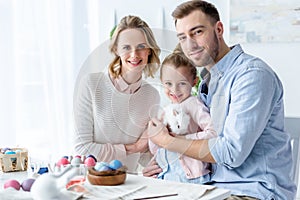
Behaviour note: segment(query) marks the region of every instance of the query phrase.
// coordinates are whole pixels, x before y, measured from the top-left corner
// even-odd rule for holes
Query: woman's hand
[[[143,176],[155,178],[157,178],[157,175],[162,172],[162,170],[157,163],[154,158],[153,158],[143,170],[142,169]]]
[[[149,147],[148,149],[148,142],[147,131],[144,131],[144,132],[136,142],[131,144],[125,144],[125,148],[128,155],[134,153],[142,152],[141,153],[148,151]]]

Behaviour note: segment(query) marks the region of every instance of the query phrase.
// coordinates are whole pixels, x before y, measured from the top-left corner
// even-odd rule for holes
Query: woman
[[[108,162],[114,159],[118,159],[128,166],[129,170],[135,170],[138,160],[142,164],[146,164],[148,160],[141,162],[143,153],[148,151],[146,127],[150,118],[156,115],[160,99],[158,91],[142,79],[143,73],[146,77],[153,76],[160,64],[159,58],[160,50],[148,25],[138,17],[134,16],[126,16],[121,20],[114,33],[111,39],[110,50],[115,57],[109,66],[109,71],[89,74],[84,77],[80,82],[78,90],[78,94],[74,101],[75,128],[75,152],[81,155],[93,154],[100,161]]]

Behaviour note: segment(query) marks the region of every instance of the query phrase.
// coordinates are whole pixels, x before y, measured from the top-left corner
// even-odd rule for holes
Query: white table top
[[[138,175],[133,175],[127,174],[126,180],[124,184],[117,186],[96,186],[90,185],[88,182],[85,184],[86,188],[95,196],[91,196],[85,195],[85,199],[93,199],[97,198],[106,199],[116,199],[122,197],[122,199],[141,199],[145,198],[150,199],[150,197],[157,199],[189,199],[212,200],[222,200],[230,195],[230,191],[226,189],[217,188],[212,186],[200,185],[174,182],[154,179],[145,177]],[[4,173],[0,175],[0,193],[1,199],[11,199],[13,194],[14,199],[32,199],[30,192],[25,192],[20,189],[20,191],[8,190],[4,190],[3,186],[6,180],[11,179],[15,179],[22,183],[27,177],[27,172],[15,172],[11,173]],[[174,195],[168,197],[156,198],[163,195]]]

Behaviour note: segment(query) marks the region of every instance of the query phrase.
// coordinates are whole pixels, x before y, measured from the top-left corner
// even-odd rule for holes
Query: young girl
[[[196,68],[182,53],[174,51],[174,52],[165,58],[161,66],[160,76],[164,89],[165,94],[172,104],[179,104],[182,111],[183,111],[190,116],[190,121],[188,127],[188,133],[184,136],[188,139],[206,139],[217,136],[212,126],[212,124],[208,110],[205,105],[194,96],[191,95],[192,88],[198,81],[197,72]],[[163,171],[158,176],[158,178],[182,182],[197,183],[204,183],[210,180],[210,168],[209,164],[183,155],[160,148],[149,140],[149,146],[150,150],[156,157],[156,161]]]
[[[158,91],[152,86],[142,79],[142,74],[146,77],[153,76],[160,63],[159,57],[160,49],[155,41],[153,33],[147,24],[137,16],[126,16],[121,20],[113,34],[111,39],[110,48],[111,53],[115,56],[110,65],[108,72],[91,73],[81,78],[74,101],[75,131],[74,140],[75,144],[74,148],[76,152],[81,155],[87,155],[92,154],[100,161],[109,162],[114,159],[120,160],[127,166],[129,171],[134,171],[142,159],[141,155],[148,150],[148,141],[146,135],[147,124],[151,117],[151,114],[156,112],[154,108],[159,105],[160,99]],[[150,160],[144,160],[145,165]]]

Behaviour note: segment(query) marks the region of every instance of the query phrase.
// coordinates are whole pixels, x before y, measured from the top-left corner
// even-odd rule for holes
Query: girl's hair
[[[165,65],[171,65],[176,69],[180,67],[184,67],[189,69],[191,74],[192,75],[194,80],[196,79],[197,75],[197,69],[195,65],[185,56],[181,48],[180,44],[177,44],[177,45],[174,50],[173,53],[170,54],[166,57],[165,58],[162,63],[162,67],[160,69],[160,78],[162,78],[162,70]]]
[[[209,17],[210,19],[211,24],[213,25],[217,22],[220,21],[220,17],[218,11],[214,5],[205,1],[199,0],[192,0],[185,2],[176,7],[176,8],[172,13],[173,18],[174,16],[175,21],[175,25],[176,27],[177,19],[181,19],[186,16],[190,14],[192,12],[196,10],[198,10],[202,11],[205,15]]]
[[[127,29],[138,29],[144,34],[146,41],[151,53],[148,57],[148,63],[146,67],[144,69],[144,73],[146,77],[150,77],[149,76],[153,77],[159,66],[160,62],[159,56],[160,52],[160,49],[155,40],[154,35],[152,31],[149,27],[147,23],[136,16],[132,16],[130,15],[122,18],[120,22],[117,26],[112,36],[109,49],[111,50],[109,51],[115,55],[114,60],[110,63],[109,67],[109,71],[111,75],[115,78],[117,78],[121,73],[121,65],[122,65],[120,57],[116,54],[116,51],[118,43],[118,39],[121,32]]]

